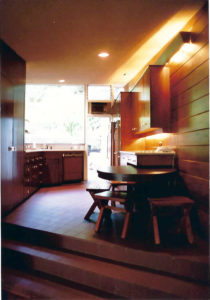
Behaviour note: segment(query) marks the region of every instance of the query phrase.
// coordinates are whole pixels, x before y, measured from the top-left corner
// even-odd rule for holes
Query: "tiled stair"
[[[50,279],[42,274],[33,272],[28,272],[20,270],[4,267],[2,271],[3,279],[3,288],[4,290],[2,299],[14,299],[18,300],[23,299],[36,299],[40,300],[45,299],[56,299],[60,300],[79,299],[91,299],[96,300],[102,299],[102,297],[98,296],[99,292],[95,291],[85,290],[78,286],[73,285],[69,283],[59,282],[58,278],[50,278]]]
[[[173,263],[173,259],[166,255],[154,253],[135,252],[135,249],[131,249],[120,246],[111,246],[107,243],[103,243],[96,245],[83,240],[51,234],[44,232],[18,226],[9,226],[4,224],[3,228],[3,232],[7,232],[7,238],[4,237],[2,242],[3,252],[3,262],[7,274],[2,282],[3,290],[10,291],[9,284],[15,280],[18,295],[18,283],[23,276],[31,288],[30,293],[33,293],[33,288],[37,285],[46,292],[41,297],[51,299],[54,292],[54,299],[74,299],[78,298],[83,299],[87,297],[116,298],[142,299],[149,298],[156,299],[171,298],[198,299],[208,299],[208,288],[207,284],[208,272],[208,264],[198,258],[197,261],[188,259],[182,257]],[[58,291],[62,291],[64,296],[58,295]],[[25,294],[29,293],[26,287]],[[77,284],[76,288],[71,284]],[[41,299],[38,295],[36,299]],[[19,236],[18,241],[15,237]],[[52,282],[58,282],[53,285]],[[38,293],[36,288],[34,292]],[[16,280],[19,276],[20,280]]]

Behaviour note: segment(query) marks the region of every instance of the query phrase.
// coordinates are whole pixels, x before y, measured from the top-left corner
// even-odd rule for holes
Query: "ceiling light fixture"
[[[104,58],[109,56],[109,53],[105,52],[102,52],[98,54],[98,56]]]
[[[61,83],[66,82],[64,81],[66,80],[62,79],[58,81]]]
[[[193,34],[190,32],[180,32],[174,41],[172,42],[173,46],[173,50],[174,54],[170,57],[169,62],[170,63],[179,63],[187,59],[189,55],[193,53],[196,49],[196,47],[194,43],[192,42]]]

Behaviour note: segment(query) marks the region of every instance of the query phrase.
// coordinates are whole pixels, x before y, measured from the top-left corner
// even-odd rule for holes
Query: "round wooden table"
[[[124,181],[134,181],[138,183],[139,180],[140,182],[142,178],[147,178],[167,176],[173,175],[176,173],[176,169],[172,168],[143,168],[131,166],[127,165],[129,166],[110,166],[102,168],[98,170],[97,169],[98,175],[99,177],[107,180]]]
[[[135,211],[140,211],[144,213],[144,217],[148,215],[148,220],[149,216],[149,211],[147,198],[151,195],[151,192],[156,194],[162,193],[162,188],[166,193],[168,190],[173,191],[173,188],[171,184],[176,173],[176,169],[172,168],[142,168],[129,165],[125,166],[110,166],[99,169],[97,171],[100,178],[113,181],[136,182],[134,190],[127,190],[129,194],[128,199],[130,206],[130,211],[128,211],[127,220],[125,217],[125,220],[121,237],[125,238],[127,232],[129,220],[131,213],[133,213],[133,209],[135,206]],[[97,231],[100,225],[101,218],[99,217],[97,224]],[[111,197],[107,195],[107,200]],[[110,215],[111,210],[108,214]],[[103,210],[101,215],[103,215]]]

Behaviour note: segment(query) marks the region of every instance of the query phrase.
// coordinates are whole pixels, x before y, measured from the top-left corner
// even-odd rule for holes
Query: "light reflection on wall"
[[[147,136],[146,139],[152,139],[157,140],[155,139],[162,140],[163,140],[167,138],[172,134],[170,133],[159,133],[161,134],[150,135],[152,136]]]
[[[191,54],[196,51],[197,45],[191,42],[189,43],[184,43],[178,51],[179,52],[177,52],[173,55],[169,61],[169,63],[179,63],[187,59],[189,55],[193,55]]]
[[[159,147],[159,143],[161,142],[163,147],[164,146],[168,146],[175,150],[177,145],[177,135],[173,133],[158,133],[160,134],[156,134],[142,138],[139,138],[134,141],[128,146],[126,150],[129,151],[149,150],[156,150],[157,147]]]
[[[150,136],[145,137],[145,150],[154,150],[161,145],[164,146],[169,146],[175,149],[176,143],[175,139],[175,135],[171,133],[159,133],[161,134],[157,134]]]

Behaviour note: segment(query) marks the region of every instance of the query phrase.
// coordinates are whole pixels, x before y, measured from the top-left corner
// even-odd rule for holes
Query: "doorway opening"
[[[98,178],[97,169],[101,167],[110,165],[111,146],[110,127],[110,117],[94,116],[89,116],[87,120],[87,134],[88,156],[88,180],[94,180]]]

